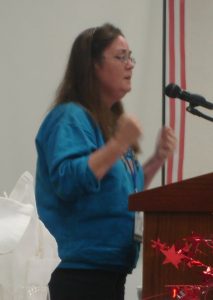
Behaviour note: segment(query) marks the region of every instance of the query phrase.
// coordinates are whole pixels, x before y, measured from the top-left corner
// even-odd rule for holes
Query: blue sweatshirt
[[[90,154],[105,145],[104,139],[101,131],[89,114],[84,108],[77,104],[71,103],[59,105],[47,115],[40,128],[36,138],[36,146],[38,154],[36,176],[36,199],[39,216],[56,240],[61,261],[59,268],[86,269],[119,270],[130,272],[135,266],[138,258],[139,246],[138,242],[134,241],[134,213],[128,210],[128,196],[134,192],[134,184],[140,192],[143,188],[143,172],[141,167],[134,159],[135,169],[135,176],[132,176],[127,164],[121,159],[117,160],[100,182],[93,173],[88,164]],[[132,160],[131,153],[126,154]]]

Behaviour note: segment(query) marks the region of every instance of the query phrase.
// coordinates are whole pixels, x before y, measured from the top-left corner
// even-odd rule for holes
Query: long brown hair
[[[116,103],[110,108],[107,107],[100,98],[99,86],[95,76],[94,63],[97,62],[101,62],[103,51],[120,35],[124,36],[121,30],[111,24],[107,23],[99,27],[88,28],[78,35],[73,44],[64,77],[57,91],[56,98],[53,104],[53,106],[69,102],[76,102],[80,104],[88,110],[101,129],[104,137],[106,141],[112,136],[115,130],[117,121],[120,116],[124,111],[122,104],[120,101]]]

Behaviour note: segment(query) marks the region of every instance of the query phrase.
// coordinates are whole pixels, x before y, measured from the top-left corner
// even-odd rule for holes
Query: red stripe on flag
[[[174,25],[175,27],[174,20],[175,22],[174,13],[174,0],[171,0],[168,2],[169,6],[169,82],[171,82],[175,83],[175,30]],[[170,98],[169,101],[169,114],[170,118],[169,123],[170,127],[174,130],[175,128],[175,104],[174,100]],[[171,183],[172,181],[173,161],[173,157],[172,157],[168,160],[167,167],[167,184]]]
[[[186,89],[186,79],[185,58],[185,0],[180,0],[180,73],[181,87],[182,89]],[[179,146],[179,151],[178,172],[178,181],[182,180],[183,176],[183,167],[184,155],[185,135],[185,110],[186,106],[185,102],[181,102],[181,114],[180,125]]]

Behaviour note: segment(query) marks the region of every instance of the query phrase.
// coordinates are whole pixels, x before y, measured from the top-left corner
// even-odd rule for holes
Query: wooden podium
[[[177,269],[172,264],[163,264],[164,256],[151,247],[151,240],[156,240],[159,238],[163,242],[171,246],[178,240],[191,235],[193,232],[199,234],[206,236],[213,234],[213,173],[208,174],[185,180],[175,183],[134,194],[129,197],[129,210],[134,211],[144,211],[143,252],[143,261],[142,259],[143,268],[142,299],[166,293],[165,285],[186,284],[200,284],[202,279],[200,277],[201,268],[196,267],[191,268],[184,267]],[[213,253],[201,259],[205,264],[213,266]],[[163,297],[157,297],[158,300],[167,298]]]

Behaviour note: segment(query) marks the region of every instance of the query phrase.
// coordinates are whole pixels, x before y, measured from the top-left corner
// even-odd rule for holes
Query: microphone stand
[[[195,115],[203,118],[212,122],[213,122],[213,118],[203,113],[196,109],[195,108],[196,105],[190,104],[186,109],[187,111]],[[208,109],[213,109],[213,107],[211,108]]]

